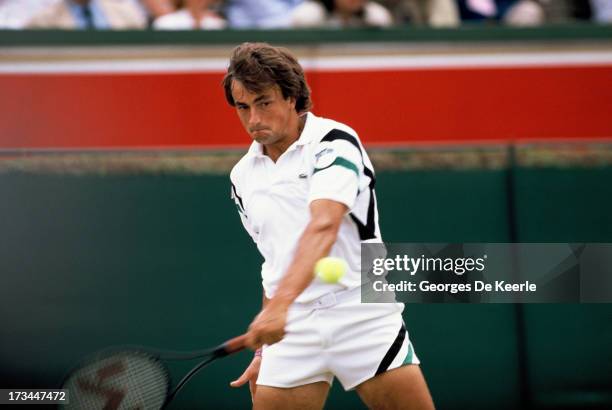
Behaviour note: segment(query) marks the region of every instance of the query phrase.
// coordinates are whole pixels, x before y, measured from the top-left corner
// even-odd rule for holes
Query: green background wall
[[[50,387],[58,382],[67,368],[85,354],[108,345],[129,343],[188,350],[215,344],[244,330],[259,308],[261,293],[259,278],[260,256],[242,228],[229,195],[227,175],[65,175],[10,172],[0,174],[0,320],[0,384],[5,387]],[[504,409],[525,408],[527,399],[542,408],[555,405],[555,400],[580,402],[576,408],[584,408],[589,399],[603,408],[612,404],[612,305],[527,305],[519,309],[514,305],[407,305],[405,319],[439,409]],[[379,172],[377,188],[383,236],[387,242],[507,242],[513,239],[526,242],[612,241],[612,168],[586,169],[517,169],[510,174],[505,170]],[[245,353],[220,361],[199,375],[181,394],[173,408],[194,408],[206,403],[210,409],[249,408],[249,389],[232,390],[227,384],[241,373],[251,356]],[[354,393],[343,393],[336,382],[327,409],[363,408]],[[508,218],[515,214],[514,226]]]

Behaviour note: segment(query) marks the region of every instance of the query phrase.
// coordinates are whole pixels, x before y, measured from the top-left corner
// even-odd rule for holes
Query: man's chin
[[[270,136],[268,135],[262,134],[259,134],[255,135],[251,135],[253,139],[254,140],[259,143],[264,145],[270,142]]]

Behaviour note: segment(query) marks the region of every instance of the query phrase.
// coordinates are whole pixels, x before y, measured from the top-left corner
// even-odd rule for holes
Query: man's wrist
[[[255,351],[254,356],[255,357],[260,357],[261,359],[262,355],[262,348],[259,348]]]
[[[295,297],[288,293],[279,293],[269,300],[268,306],[271,307],[280,309],[284,310],[288,310],[288,309],[295,299]]]

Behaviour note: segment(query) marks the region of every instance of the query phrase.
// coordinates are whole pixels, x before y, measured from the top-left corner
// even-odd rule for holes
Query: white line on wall
[[[397,56],[354,56],[307,58],[301,59],[302,66],[309,71],[373,71],[396,70],[481,68],[591,66],[612,66],[612,52],[604,51],[591,51],[587,52],[540,52],[469,54],[453,54],[429,56],[411,56],[407,55]],[[48,61],[34,62],[0,62],[0,74],[69,74],[90,73],[94,74],[131,73],[205,73],[210,72],[221,73],[225,71],[228,63],[227,59],[211,58],[198,59],[191,58],[189,59],[145,59]]]

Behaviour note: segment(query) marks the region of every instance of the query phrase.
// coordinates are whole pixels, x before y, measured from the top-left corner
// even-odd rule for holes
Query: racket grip
[[[220,346],[218,350],[219,355],[223,356],[235,353],[242,351],[245,347],[246,335],[243,335],[233,338],[227,341]]]

